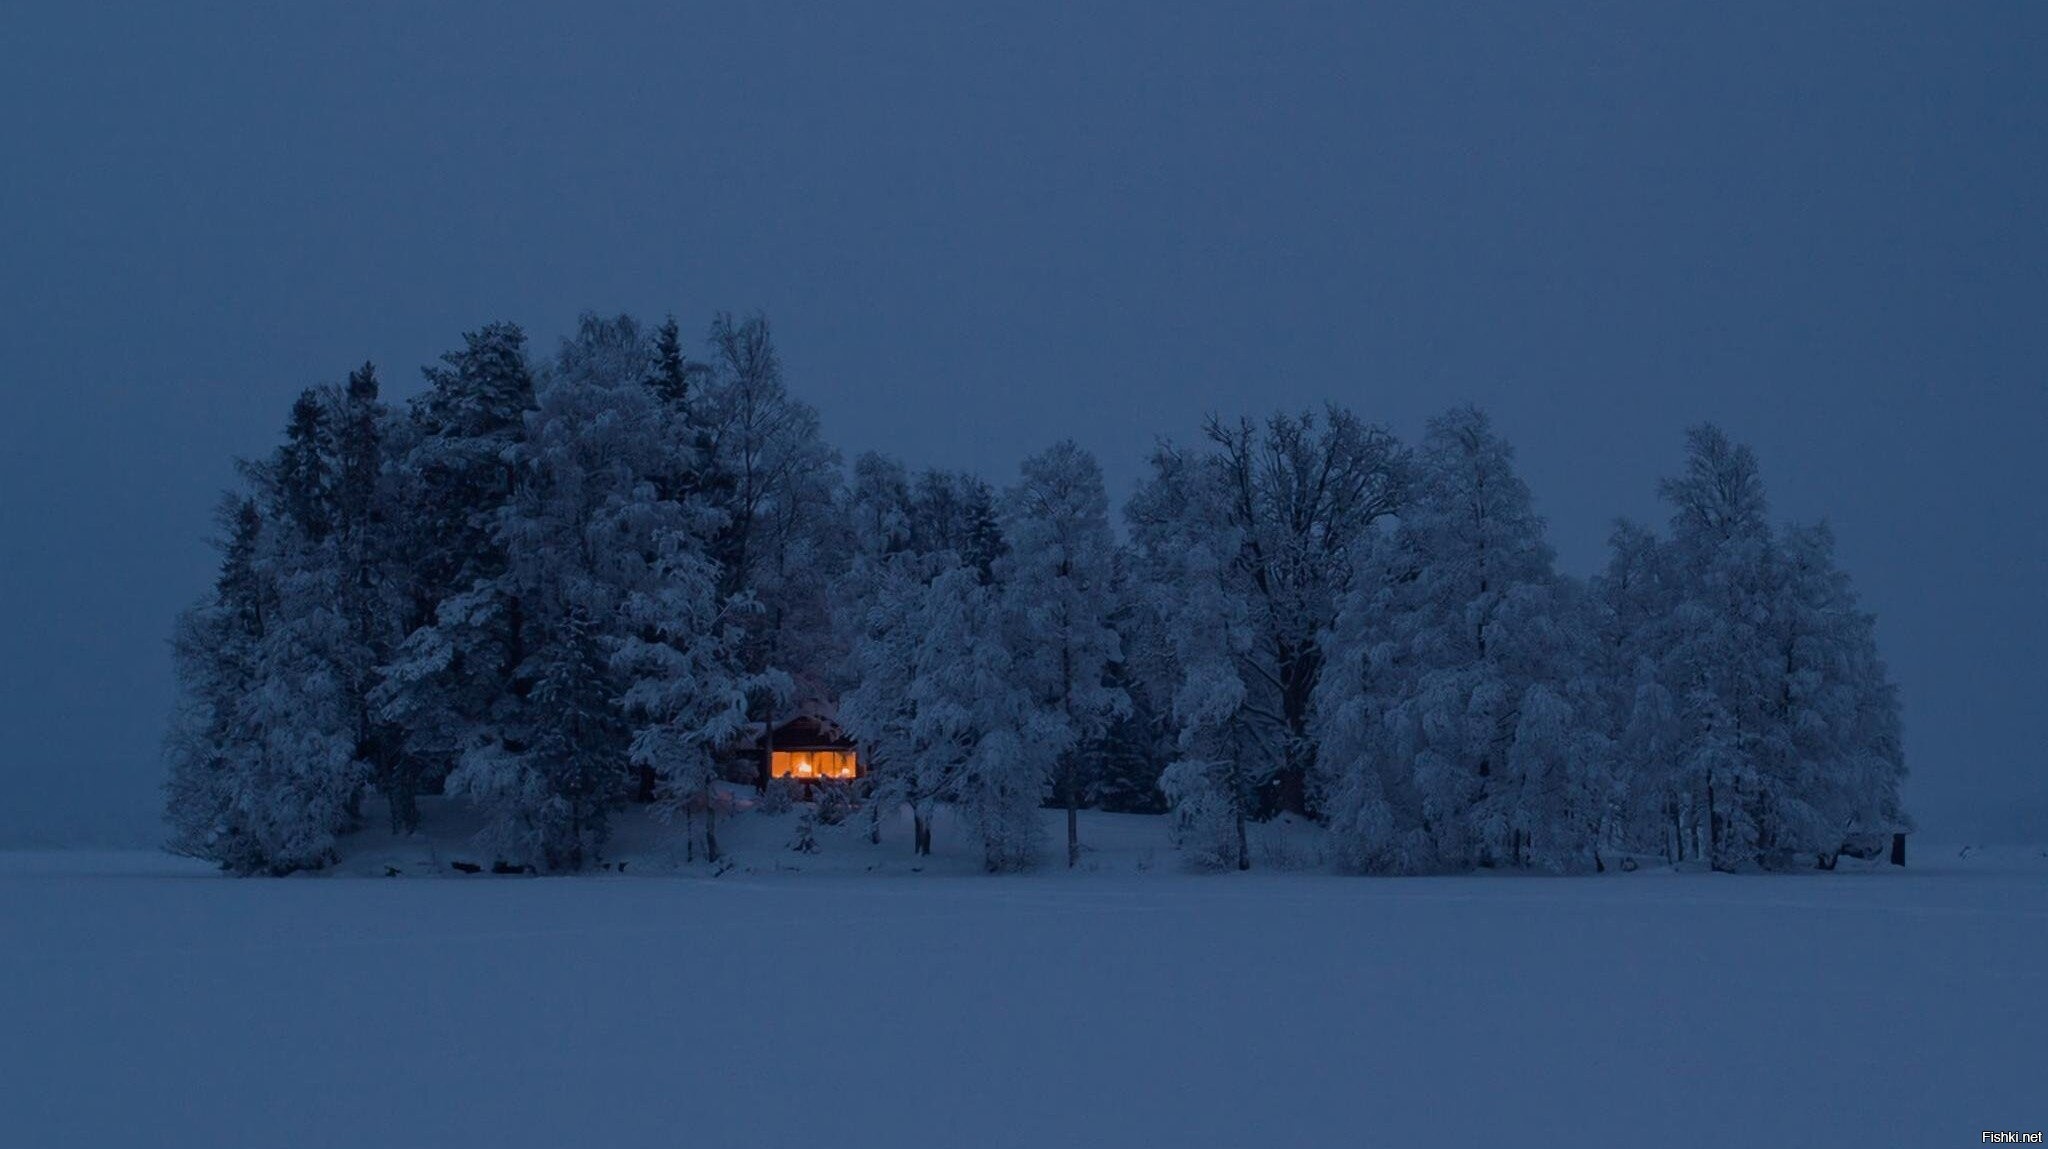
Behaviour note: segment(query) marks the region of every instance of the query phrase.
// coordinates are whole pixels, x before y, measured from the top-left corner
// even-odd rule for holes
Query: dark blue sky
[[[1712,418],[1757,447],[1780,515],[1831,518],[1906,694],[1913,804],[1931,837],[2048,837],[2048,768],[2038,716],[2048,689],[2048,487],[2039,457],[2048,423],[2048,5],[1721,5],[1236,5],[530,5],[20,6],[0,43],[0,335],[6,347],[0,445],[0,666],[0,838],[152,835],[171,616],[209,580],[208,513],[235,456],[267,450],[297,389],[374,357],[397,394],[415,390],[419,366],[485,320],[516,319],[547,349],[583,309],[627,310],[701,325],[715,308],[764,309],[777,324],[794,387],[820,408],[835,443],[1008,478],[1021,455],[1068,434],[1099,453],[1120,497],[1158,434],[1187,435],[1201,416],[1337,400],[1412,435],[1429,412],[1468,398],[1489,407],[1515,444],[1568,569],[1592,571],[1614,515],[1662,518],[1653,483],[1677,467],[1683,427]]]

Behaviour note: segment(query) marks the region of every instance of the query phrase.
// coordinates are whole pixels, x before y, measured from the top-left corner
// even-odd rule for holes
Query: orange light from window
[[[771,755],[771,777],[793,777],[799,779],[852,779],[858,776],[858,764],[856,752],[848,750],[820,750],[786,751],[776,750]]]

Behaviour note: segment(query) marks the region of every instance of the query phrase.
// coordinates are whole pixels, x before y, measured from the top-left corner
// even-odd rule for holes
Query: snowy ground
[[[780,849],[788,824],[741,818],[731,830],[743,864],[721,876],[666,867],[648,827],[634,866],[574,880],[439,876],[448,846],[392,848],[366,837],[346,868],[400,879],[229,880],[153,855],[0,855],[0,1145],[15,1146],[1233,1146],[1478,1144],[1567,1146],[1976,1145],[1980,1129],[2042,1129],[2048,1120],[2048,862],[2037,849],[1969,854],[1917,845],[1914,867],[1768,878],[1644,872],[1588,878],[1354,879],[1306,873],[1183,875],[1164,851],[1157,820],[1094,818],[1083,829],[1103,844],[1085,873],[986,879],[956,854],[913,874],[900,837],[877,850],[846,833],[809,858]]]

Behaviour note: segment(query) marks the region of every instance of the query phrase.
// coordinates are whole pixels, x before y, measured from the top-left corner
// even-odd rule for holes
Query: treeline
[[[401,411],[384,402],[373,367],[301,394],[272,455],[247,463],[219,512],[220,577],[174,633],[180,703],[167,738],[171,846],[243,874],[325,866],[378,792],[398,834],[419,826],[421,794],[458,794],[484,815],[483,848],[509,863],[574,871],[602,855],[612,814],[634,800],[689,809],[688,834],[715,861],[723,779],[753,780],[749,746],[764,727],[804,713],[834,721],[862,745],[864,798],[877,838],[884,810],[910,809],[915,851],[930,852],[934,810],[955,807],[993,871],[1037,860],[1043,805],[1067,809],[1067,862],[1080,856],[1076,809],[1171,810],[1178,842],[1199,865],[1249,867],[1247,824],[1287,813],[1321,821],[1347,867],[1376,872],[1600,868],[1615,854],[1655,853],[1729,869],[1829,864],[1846,843],[1903,826],[1898,698],[1824,526],[1773,526],[1753,455],[1708,426],[1690,432],[1684,469],[1661,489],[1673,513],[1666,533],[1619,524],[1607,570],[1589,582],[1559,574],[1509,449],[1476,409],[1446,412],[1413,448],[1342,409],[1210,425],[1198,444],[1161,447],[1128,504],[1120,543],[1097,461],[1068,441],[1031,456],[1005,485],[867,454],[845,467],[810,407],[788,394],[767,322],[719,315],[700,348],[676,327],[587,316],[551,357],[534,356],[517,326],[485,326],[426,372],[426,388]]]

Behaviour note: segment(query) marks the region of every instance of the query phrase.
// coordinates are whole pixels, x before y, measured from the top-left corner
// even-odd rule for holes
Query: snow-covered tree
[[[217,862],[232,873],[281,873],[324,866],[333,859],[335,838],[353,826],[357,796],[367,774],[355,740],[358,704],[345,671],[355,660],[353,630],[342,608],[345,572],[329,549],[303,533],[300,516],[326,516],[318,501],[294,484],[325,481],[293,453],[313,441],[319,421],[300,404],[284,450],[266,464],[245,468],[259,494],[227,503],[222,572],[211,595],[182,617],[172,644],[181,699],[166,745],[168,759],[167,812],[174,850]]]
[[[649,340],[631,317],[585,317],[541,380],[521,440],[507,452],[516,467],[516,484],[490,536],[505,556],[503,574],[477,588],[482,601],[516,604],[523,646],[509,689],[464,752],[448,786],[484,807],[491,844],[511,860],[574,869],[597,855],[607,836],[610,810],[633,788],[628,762],[644,771],[650,790],[690,818],[702,811],[705,853],[718,860],[716,756],[744,734],[747,696],[764,682],[738,662],[750,597],[724,594],[706,544],[725,521],[694,482],[701,449],[669,334]]]
[[[913,852],[921,856],[930,853],[932,817],[939,803],[954,797],[964,758],[953,741],[931,742],[937,730],[920,716],[918,651],[925,634],[929,587],[938,557],[899,553],[858,571],[861,589],[846,596],[846,608],[852,613],[849,663],[854,686],[840,699],[839,722],[860,743],[876,807],[906,805],[913,815]]]
[[[1673,508],[1671,545],[1678,586],[1663,674],[1678,713],[1674,784],[1693,854],[1724,870],[1755,864],[1760,852],[1759,797],[1762,792],[1762,751],[1772,725],[1777,672],[1770,642],[1774,543],[1763,486],[1754,454],[1709,424],[1689,431],[1687,470],[1660,485],[1661,494]]]
[[[234,872],[281,872],[324,865],[331,859],[336,836],[356,826],[361,792],[382,733],[369,716],[376,666],[396,637],[384,588],[383,527],[386,511],[378,481],[386,414],[377,400],[374,374],[367,366],[351,376],[347,388],[310,387],[295,400],[281,446],[268,458],[240,465],[247,493],[229,497],[222,518],[222,573],[212,592],[181,619],[173,644],[182,698],[169,741],[171,774],[168,811],[175,848],[217,861]]]
[[[1791,528],[1781,537],[1771,639],[1780,661],[1775,722],[1763,746],[1762,787],[1757,797],[1760,859],[1767,865],[1789,865],[1799,859],[1816,858],[1825,866],[1843,845],[1860,836],[1889,833],[1907,826],[1897,792],[1904,773],[1897,694],[1877,653],[1873,617],[1859,609],[1848,577],[1835,565],[1833,533],[1824,525]]]
[[[1847,578],[1834,564],[1832,537],[1824,527],[1772,528],[1756,457],[1713,426],[1690,431],[1686,470],[1660,488],[1674,511],[1668,540],[1629,525],[1617,530],[1608,572],[1599,583],[1618,774],[1625,791],[1625,836],[1638,847],[1655,844],[1675,860],[1700,859],[1719,869],[1786,866],[1805,859],[1828,864],[1846,841],[1906,825],[1897,790],[1903,772],[1897,696],[1877,653],[1872,619],[1858,608]]]
[[[1405,869],[1538,864],[1561,868],[1593,864],[1600,822],[1607,803],[1599,696],[1589,664],[1589,614],[1572,588],[1557,576],[1526,486],[1513,469],[1512,451],[1481,412],[1467,406],[1431,420],[1417,458],[1414,496],[1389,549],[1363,563],[1332,633],[1332,662],[1320,685],[1318,728],[1332,824],[1351,861],[1364,867]]]
[[[1324,661],[1321,641],[1351,580],[1358,548],[1370,547],[1378,521],[1400,509],[1405,489],[1405,454],[1389,433],[1333,406],[1322,415],[1274,415],[1264,423],[1209,421],[1206,453],[1190,453],[1168,446],[1155,455],[1153,475],[1127,507],[1140,576],[1154,598],[1173,611],[1174,589],[1201,571],[1202,598],[1214,598],[1248,632],[1223,663],[1199,672],[1214,687],[1232,679],[1234,743],[1254,758],[1232,764],[1233,774],[1257,780],[1256,810],[1307,812],[1315,743],[1309,729],[1313,695]],[[1169,631],[1203,624],[1194,618],[1167,623]],[[1177,676],[1188,681],[1192,669],[1183,667]]]
[[[1091,775],[1085,754],[1096,749],[1112,723],[1130,712],[1128,694],[1110,680],[1111,666],[1121,661],[1120,639],[1111,622],[1117,606],[1113,594],[1115,544],[1108,523],[1107,498],[1098,463],[1077,445],[1068,440],[1024,461],[1021,480],[1005,494],[1003,527],[1009,551],[994,563],[1016,675],[1031,705],[1043,712],[1044,743],[1035,750],[1054,758],[1053,791],[1067,813],[1067,864],[1079,862],[1078,811]]]
[[[660,501],[653,482],[668,462],[661,405],[647,384],[653,349],[633,319],[585,316],[539,380],[518,441],[504,453],[514,469],[514,486],[492,525],[490,540],[503,556],[503,572],[477,587],[488,602],[504,604],[516,619],[517,644],[505,692],[494,701],[488,726],[476,729],[448,780],[449,791],[470,797],[485,813],[485,843],[504,860],[552,869],[576,869],[598,856],[609,834],[609,811],[625,793],[628,726],[618,702],[627,684],[611,667],[624,599],[652,577],[651,533],[659,520],[680,518],[673,504]]]
[[[172,847],[246,874],[325,866],[374,785],[400,833],[418,824],[417,795],[443,788],[482,811],[485,847],[506,862],[575,869],[603,850],[613,808],[633,795],[687,816],[692,847],[719,859],[720,776],[735,749],[794,713],[830,718],[860,741],[874,813],[907,804],[924,855],[940,804],[959,811],[993,871],[1031,864],[1048,795],[1068,809],[1068,864],[1078,858],[1078,806],[1172,810],[1177,841],[1201,864],[1249,867],[1247,822],[1290,811],[1322,818],[1346,863],[1366,870],[1600,866],[1603,850],[1654,851],[1727,869],[1832,863],[1837,852],[1904,826],[1899,695],[1825,526],[1773,527],[1754,456],[1712,426],[1690,432],[1685,470],[1660,488],[1673,513],[1667,533],[1619,524],[1605,571],[1587,584],[1559,575],[1509,448],[1471,408],[1433,419],[1416,456],[1346,412],[1209,426],[1201,448],[1162,447],[1126,510],[1130,547],[1113,543],[1099,468],[1070,442],[1033,457],[1002,496],[978,477],[862,455],[845,484],[812,410],[789,395],[765,320],[716,319],[704,363],[689,360],[673,320],[652,332],[626,317],[585,317],[553,358],[533,366],[517,326],[485,326],[427,372],[427,391],[394,416],[370,366],[298,396],[276,451],[241,468],[243,487],[223,504],[219,579],[179,620],[172,646],[181,691],[166,743]]]
[[[1630,850],[1660,852],[1675,862],[1683,856],[1685,803],[1678,783],[1678,708],[1662,672],[1669,649],[1678,589],[1670,551],[1652,530],[1628,521],[1618,522],[1609,537],[1610,557],[1605,571],[1592,582],[1596,639],[1592,657],[1605,699],[1614,782],[1612,830],[1617,844]]]
[[[1004,632],[1002,611],[994,589],[982,583],[980,572],[950,550],[924,555],[904,551],[880,561],[865,578],[866,592],[856,600],[851,657],[856,685],[840,702],[839,724],[861,743],[872,782],[871,800],[882,806],[908,805],[914,818],[913,851],[922,856],[932,852],[932,816],[941,804],[952,804],[981,839],[986,867],[993,871],[1026,867],[1036,860],[1039,829],[1037,815],[1061,733],[1050,711],[1038,705],[1021,681]]]
[[[239,708],[254,683],[256,647],[274,602],[256,573],[263,521],[253,498],[228,495],[216,512],[221,571],[207,595],[180,614],[173,632],[172,655],[178,697],[164,745],[167,769],[165,818],[170,828],[169,848],[178,853],[213,861],[234,872],[257,872],[268,866],[258,844],[234,814],[242,754]]]
[[[271,874],[324,866],[333,860],[337,836],[353,828],[356,797],[369,772],[355,755],[354,701],[337,669],[346,662],[335,653],[352,642],[346,621],[335,608],[338,588],[334,569],[324,564],[296,562],[293,546],[280,546],[271,576],[276,594],[275,606],[254,646],[250,689],[239,697],[235,711],[237,785],[233,801],[234,821],[254,844]]]
[[[744,619],[743,661],[749,675],[773,675],[790,682],[789,694],[764,693],[753,701],[753,716],[770,730],[790,711],[829,709],[832,678],[844,654],[835,647],[831,588],[847,548],[838,511],[839,454],[823,440],[815,410],[789,394],[767,320],[757,315],[741,321],[721,313],[710,326],[710,362],[688,405],[703,443],[700,491],[720,518],[707,552],[720,571],[720,598],[749,595],[760,607]],[[768,781],[764,757],[759,781]]]
[[[418,822],[412,787],[398,785],[404,732],[379,718],[373,698],[380,681],[380,671],[403,638],[401,582],[395,551],[400,512],[385,471],[395,419],[380,398],[376,368],[367,362],[349,374],[344,387],[322,387],[307,393],[317,408],[312,450],[326,461],[314,469],[321,475],[316,491],[293,496],[303,509],[289,516],[297,523],[303,544],[319,552],[304,561],[330,570],[336,592],[332,605],[346,626],[345,640],[334,643],[327,653],[347,702],[354,755],[369,770],[372,783],[388,796],[392,828],[401,831]]]
[[[875,452],[866,452],[855,460],[846,499],[852,546],[862,555],[877,559],[912,548],[913,509],[908,472],[901,462]]]
[[[392,479],[400,522],[394,534],[394,563],[401,580],[403,640],[382,668],[373,698],[378,719],[403,731],[403,746],[390,778],[395,803],[410,807],[410,794],[431,789],[464,758],[502,740],[498,727],[526,653],[525,613],[506,580],[507,555],[498,531],[519,480],[516,448],[524,439],[526,414],[534,405],[534,379],[526,357],[524,332],[514,324],[496,323],[464,336],[464,346],[424,372],[429,388],[412,402],[410,416],[394,442]]]
[[[1171,648],[1161,628],[1157,612],[1149,608],[1132,574],[1133,556],[1127,548],[1119,547],[1112,557],[1111,626],[1117,633],[1121,658],[1107,668],[1110,686],[1123,694],[1130,707],[1111,723],[1091,751],[1097,760],[1088,783],[1088,802],[1103,810],[1126,813],[1161,813],[1167,805],[1158,783],[1164,768],[1175,756],[1175,728],[1171,718],[1170,685],[1173,677]]]
[[[626,599],[624,617],[629,626],[614,659],[630,680],[622,699],[637,722],[630,750],[632,761],[658,779],[671,811],[679,808],[690,822],[702,813],[704,858],[716,864],[723,857],[717,836],[719,753],[746,733],[749,699],[767,692],[787,692],[787,682],[746,672],[740,660],[741,619],[752,606],[751,599],[719,599],[716,567],[702,552],[701,538],[687,531],[670,529],[661,535],[655,576]]]
[[[984,583],[992,579],[996,563],[1006,550],[996,492],[986,481],[970,473],[928,469],[918,476],[908,504],[911,548],[922,553],[951,552],[977,571]]]
[[[1042,830],[1037,812],[1045,798],[1049,772],[1070,733],[1063,716],[1030,689],[1029,671],[1017,664],[1005,632],[1001,603],[976,566],[958,566],[941,572],[924,590],[920,637],[915,646],[911,689],[917,742],[932,754],[940,771],[958,763],[952,802],[982,841],[985,866],[991,872],[1029,868],[1036,863]]]
[[[1257,814],[1260,792],[1284,759],[1270,739],[1285,724],[1267,701],[1271,692],[1253,692],[1261,668],[1252,601],[1235,578],[1243,534],[1227,511],[1226,473],[1210,461],[1163,446],[1153,459],[1154,473],[1126,505],[1133,541],[1134,586],[1146,626],[1162,640],[1154,666],[1175,732],[1176,759],[1162,773],[1159,785],[1175,812],[1177,840],[1199,864],[1250,868],[1246,822]]]

